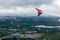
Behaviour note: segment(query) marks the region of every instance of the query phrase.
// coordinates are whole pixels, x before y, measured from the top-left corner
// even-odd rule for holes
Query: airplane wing
[[[35,8],[37,11],[38,12],[38,16],[40,16],[42,14],[42,10],[41,10],[37,8]]]

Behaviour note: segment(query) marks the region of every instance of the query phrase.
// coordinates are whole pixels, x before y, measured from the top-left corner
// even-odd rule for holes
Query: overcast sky
[[[12,15],[25,16],[37,16],[37,10],[36,12],[35,8],[39,8],[39,9],[43,10],[43,14],[40,16],[48,16],[52,15],[60,17],[60,10],[59,12],[60,8],[60,0],[0,0],[0,15]]]

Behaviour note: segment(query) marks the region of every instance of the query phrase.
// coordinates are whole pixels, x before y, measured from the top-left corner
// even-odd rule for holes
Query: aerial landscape
[[[60,40],[60,0],[0,0],[0,40]]]

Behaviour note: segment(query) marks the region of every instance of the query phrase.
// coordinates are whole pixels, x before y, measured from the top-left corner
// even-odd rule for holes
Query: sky
[[[37,10],[36,12],[35,8],[39,8],[39,9],[43,10],[43,14],[40,16],[55,16],[60,17],[60,10],[59,12],[60,8],[60,0],[0,0],[0,15],[4,15],[2,16],[6,15],[10,16],[8,15],[14,16],[12,15],[19,16],[37,16]]]

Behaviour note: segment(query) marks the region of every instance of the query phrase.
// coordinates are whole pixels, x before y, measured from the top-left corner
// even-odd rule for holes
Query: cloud
[[[20,6],[24,5],[22,6],[31,5],[36,5],[45,4],[49,4],[54,0],[0,0],[0,6]]]
[[[26,8],[24,7],[15,7],[11,8],[0,8],[0,15],[17,15],[15,16],[20,15],[20,16],[22,15],[25,16],[23,15],[28,16],[30,15],[31,16],[35,15],[36,17],[36,13],[34,13],[35,9],[31,7]],[[32,11],[33,11],[33,12],[32,13]]]
[[[60,0],[56,0],[52,3],[55,5],[59,7],[60,7]]]
[[[44,4],[42,4],[40,8],[44,11],[43,13],[50,15],[51,15],[55,16],[60,17],[60,0],[54,0],[50,5]]]
[[[36,6],[37,8],[41,8],[44,12],[43,14],[45,13],[45,14],[51,12],[51,11],[55,10],[54,7],[53,8],[51,3],[53,3],[54,0],[0,0],[0,15],[14,15],[15,13],[16,15],[27,15],[28,16],[30,15],[30,16],[36,16],[37,14],[36,10],[35,10]],[[46,11],[49,10],[48,12]],[[54,5],[54,4],[53,5]],[[51,9],[52,9],[52,10]],[[51,11],[50,10],[51,10]]]

